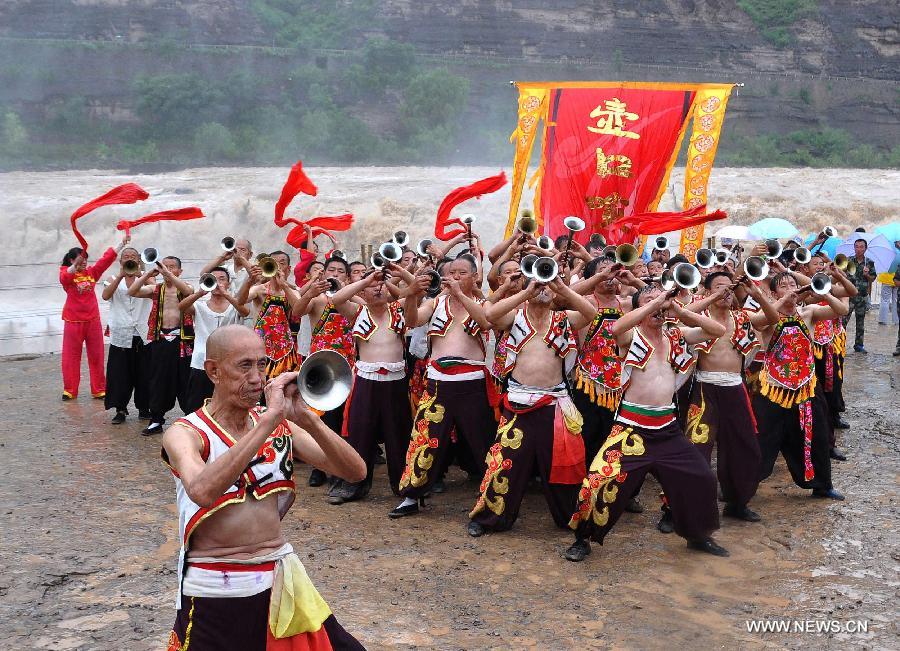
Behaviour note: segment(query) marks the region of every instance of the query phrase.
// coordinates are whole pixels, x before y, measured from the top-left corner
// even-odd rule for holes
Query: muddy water
[[[74,242],[68,217],[80,204],[126,181],[138,182],[152,197],[137,205],[105,208],[78,223],[96,253],[119,239],[113,225],[120,219],[134,219],[149,212],[190,205],[201,206],[208,218],[194,222],[149,224],[135,231],[134,246],[155,246],[165,254],[176,254],[185,260],[185,278],[195,279],[202,263],[217,253],[218,242],[225,234],[249,236],[257,252],[285,248],[284,235],[273,223],[273,208],[287,173],[285,168],[203,168],[148,175],[128,175],[105,171],[78,171],[0,174],[0,229],[5,247],[0,266],[0,354],[59,352],[62,326],[59,316],[63,295],[57,284],[57,261]],[[744,169],[717,168],[711,178],[709,206],[728,211],[731,223],[747,224],[766,216],[788,217],[806,234],[830,223],[846,234],[859,225],[869,226],[898,219],[897,210],[900,171],[872,170]],[[356,258],[361,243],[380,243],[399,227],[409,231],[414,241],[431,233],[438,204],[451,189],[498,172],[495,168],[464,167],[446,168],[311,168],[306,171],[319,187],[318,197],[300,196],[287,213],[304,219],[317,214],[354,213],[357,222],[353,231],[340,235],[340,247]],[[476,229],[488,245],[497,242],[507,219],[510,185],[462,208],[477,215]],[[670,211],[681,205],[684,170],[675,170],[670,187],[659,208]],[[523,206],[531,200],[526,190]]]
[[[377,468],[374,489],[366,501],[337,507],[326,504],[323,491],[305,486],[308,468],[298,467],[298,501],[285,521],[286,532],[320,590],[344,625],[373,649],[766,648],[896,648],[900,453],[898,449],[900,360],[890,356],[897,337],[896,326],[878,326],[870,318],[866,342],[871,354],[847,357],[845,392],[851,429],[838,435],[850,461],[834,464],[834,483],[848,498],[843,503],[816,501],[792,485],[781,462],[751,504],[764,521],[751,525],[725,520],[716,537],[732,554],[727,560],[690,553],[678,537],[656,533],[657,485],[649,480],[643,491],[644,514],[625,514],[603,547],[595,546],[587,562],[575,566],[560,557],[571,538],[551,525],[541,493],[530,490],[514,530],[471,540],[464,531],[476,487],[454,472],[448,492],[433,499],[425,514],[395,522],[385,516],[397,501],[388,490],[383,466]],[[58,356],[0,360],[0,454],[7,464],[6,480],[0,486],[0,637],[10,649],[150,650],[162,648],[173,617],[177,531],[173,483],[159,460],[159,438],[142,438],[136,420],[114,428],[96,401],[57,402]],[[868,634],[749,634],[745,621],[760,618],[867,622]]]

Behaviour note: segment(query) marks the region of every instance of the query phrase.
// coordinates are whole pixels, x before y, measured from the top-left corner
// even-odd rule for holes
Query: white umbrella
[[[754,240],[759,239],[751,234],[748,227],[739,225],[726,225],[715,232],[715,237],[723,239],[740,240]]]
[[[757,221],[749,227],[750,234],[756,239],[787,239],[796,236],[799,232],[795,226],[786,220],[781,218],[772,218],[770,217]]]
[[[855,255],[854,242],[861,239],[866,241],[868,245],[864,256],[874,263],[876,271],[880,273],[888,271],[894,261],[897,250],[893,244],[883,235],[876,233],[853,232],[850,237],[837,247],[836,252],[852,257]]]

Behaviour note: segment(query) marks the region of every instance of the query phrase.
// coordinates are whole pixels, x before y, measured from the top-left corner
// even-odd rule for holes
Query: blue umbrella
[[[842,242],[841,238],[835,237],[831,237],[827,239],[820,249],[818,244],[813,248],[812,243],[818,236],[818,234],[810,234],[805,240],[805,246],[811,250],[820,250],[824,252],[833,260],[837,252],[837,248]]]
[[[880,226],[875,228],[875,232],[885,236],[890,242],[900,241],[900,222],[894,222],[889,224]]]
[[[791,238],[798,234],[797,228],[792,224],[786,220],[781,218],[766,218],[752,224],[749,228],[749,232],[757,239],[780,239]]]

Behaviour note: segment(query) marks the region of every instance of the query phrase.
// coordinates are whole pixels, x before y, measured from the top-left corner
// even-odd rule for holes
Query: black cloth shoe
[[[325,472],[320,470],[314,467],[310,474],[308,481],[308,485],[311,487],[319,487],[325,484],[327,480],[327,476]]]
[[[851,425],[842,418],[841,416],[837,416],[834,420],[833,424],[835,429],[839,429],[843,430],[850,429]]]
[[[832,488],[827,489],[821,488],[816,488],[812,490],[812,497],[821,498],[825,498],[832,499],[838,501],[845,501],[845,496],[840,493]]]
[[[657,524],[657,528],[660,532],[666,534],[674,532],[674,525],[671,510],[666,509]]]
[[[395,519],[418,514],[420,509],[419,507],[421,503],[424,507],[424,499],[420,499],[420,501],[409,505],[396,507],[388,514],[390,518]]]
[[[141,431],[142,436],[151,436],[157,434],[161,434],[163,431],[163,422],[151,422],[148,426]]]
[[[641,503],[636,498],[632,497],[633,498],[629,499],[625,506],[625,511],[632,513],[643,513],[644,509]]]
[[[577,539],[566,551],[564,554],[565,559],[574,562],[582,562],[591,552],[591,548],[589,540],[585,539]]]
[[[71,401],[75,399],[70,395],[66,393],[63,393],[61,397],[62,401]]]
[[[339,505],[344,503],[345,501],[341,493],[344,483],[342,479],[332,483],[326,494],[328,503],[334,505]]]
[[[111,424],[118,425],[124,423],[126,419],[126,411],[117,411],[111,421]]]
[[[688,548],[694,550],[721,557],[727,557],[730,555],[728,551],[719,545],[710,537],[702,540],[689,540],[687,543]]]
[[[476,538],[482,536],[485,532],[485,528],[479,523],[475,521],[470,521],[467,526],[467,532],[471,537]]]
[[[747,507],[746,505],[740,506],[732,504],[727,504],[723,510],[723,516],[729,517],[749,522],[758,522],[762,519],[758,514]]]
[[[846,461],[847,457],[841,451],[836,448],[831,448],[829,454],[830,458],[837,461]]]

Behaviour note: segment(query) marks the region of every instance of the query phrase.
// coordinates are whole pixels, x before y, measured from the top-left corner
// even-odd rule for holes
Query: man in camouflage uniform
[[[844,317],[844,324],[846,328],[851,316],[855,313],[856,320],[854,351],[863,353],[867,353],[864,347],[865,323],[865,316],[868,306],[871,284],[875,278],[876,274],[873,262],[865,257],[867,242],[863,239],[857,239],[854,243],[854,257],[850,259],[856,263],[856,269],[849,277],[859,292],[857,296],[849,298],[850,312]]]

